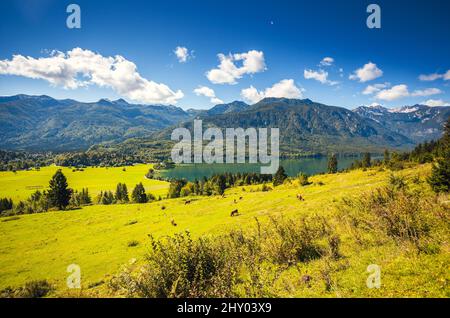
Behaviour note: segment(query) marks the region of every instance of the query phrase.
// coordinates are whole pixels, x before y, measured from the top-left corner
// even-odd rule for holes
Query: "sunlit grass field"
[[[38,171],[34,170],[13,172],[9,171],[0,172],[0,198],[11,198],[14,202],[27,199],[31,194],[37,190],[41,191],[47,189],[49,181],[57,170],[61,169],[68,181],[69,187],[75,190],[80,190],[83,188],[88,188],[90,193],[93,198],[101,191],[109,190],[114,191],[118,182],[126,183],[130,194],[136,184],[142,182],[146,190],[156,196],[167,194],[168,183],[163,181],[145,179],[145,175],[152,166],[142,164],[123,168],[120,167],[90,167],[84,168],[84,171],[73,171],[73,168],[51,166],[42,168]]]
[[[164,200],[146,204],[111,205],[93,205],[77,210],[52,212],[21,216],[17,218],[0,218],[0,289],[10,286],[20,286],[31,280],[46,279],[57,286],[57,293],[66,294],[67,265],[76,264],[81,267],[82,281],[82,294],[108,296],[107,282],[125,264],[132,262],[142,262],[149,247],[148,234],[159,237],[189,230],[193,237],[219,235],[231,229],[254,229],[257,217],[262,224],[271,216],[284,216],[291,217],[316,214],[327,219],[338,213],[340,199],[360,196],[387,183],[390,172],[370,169],[332,175],[318,175],[310,178],[311,185],[300,187],[296,181],[280,186],[269,192],[258,191],[259,186],[236,187],[226,191],[225,196],[191,197],[191,204],[185,204],[185,199]],[[322,260],[301,264],[285,271],[272,289],[279,295],[290,297],[324,296],[331,297],[374,296],[379,297],[398,296],[449,296],[449,257],[448,249],[438,255],[419,255],[412,257],[408,254],[399,253],[398,246],[388,245],[363,249],[355,245],[343,245],[344,258],[332,266],[344,266],[338,274],[339,286],[332,292],[325,292],[321,281],[313,281],[311,288],[306,288],[301,282],[301,276],[306,273],[320,276],[320,270],[328,265]],[[88,187],[92,194],[103,189],[113,189],[117,182],[125,182],[130,186],[141,181],[151,193],[167,189],[166,183],[142,179],[148,166],[126,167],[126,173],[119,168],[99,169],[88,168],[85,172],[72,172],[68,169],[64,170],[70,185],[75,188]],[[38,171],[1,174],[1,187],[0,197],[13,193],[22,198],[20,192],[29,184],[45,184],[57,167],[51,167]],[[370,289],[366,288],[367,264],[378,264],[383,268],[382,289]],[[430,172],[430,166],[424,165],[396,173],[411,178],[417,175],[423,179]],[[237,208],[241,214],[237,217],[230,217],[230,212]],[[299,201],[296,196],[300,193],[306,201]],[[348,233],[339,233],[345,242]],[[129,246],[130,241],[136,241],[138,246]]]

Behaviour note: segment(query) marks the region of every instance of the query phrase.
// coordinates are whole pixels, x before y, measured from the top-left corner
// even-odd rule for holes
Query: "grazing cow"
[[[186,200],[185,202],[185,206],[186,205],[191,203],[191,200]]]
[[[305,200],[302,196],[301,194],[297,194],[297,199],[301,201],[305,201]]]
[[[230,215],[232,217],[240,215],[239,214],[238,209],[236,209],[232,211]]]
[[[312,280],[312,277],[309,275],[303,275],[301,279],[302,279],[302,282],[306,284],[309,288],[310,286],[310,284]]]
[[[173,226],[177,226],[177,225],[173,219],[171,222],[171,223]]]

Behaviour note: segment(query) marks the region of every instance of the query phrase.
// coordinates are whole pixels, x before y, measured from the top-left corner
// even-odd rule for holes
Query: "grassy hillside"
[[[26,199],[37,190],[44,190],[48,187],[48,183],[51,178],[58,169],[62,169],[62,171],[67,178],[69,186],[75,190],[80,190],[83,188],[88,188],[93,199],[101,191],[109,190],[114,191],[118,182],[126,183],[130,193],[137,183],[142,182],[146,190],[156,196],[167,194],[168,183],[162,181],[145,179],[145,175],[153,165],[143,165],[130,166],[125,168],[119,167],[98,168],[90,167],[85,168],[84,171],[74,171],[71,168],[51,166],[41,168],[40,171],[33,170],[29,171],[16,171],[18,172],[4,171],[0,172],[0,198],[6,197],[12,198],[14,202]]]
[[[149,250],[149,233],[156,239],[188,230],[194,239],[200,237],[216,237],[232,229],[253,230],[256,226],[255,216],[263,225],[273,216],[293,217],[317,215],[327,220],[336,220],[343,212],[341,203],[343,199],[359,197],[387,183],[390,172],[371,169],[366,171],[359,170],[333,175],[320,175],[310,178],[313,184],[301,188],[296,181],[280,186],[269,192],[261,192],[258,186],[239,187],[227,190],[225,197],[191,197],[192,202],[186,205],[183,199],[174,199],[138,205],[87,206],[79,210],[28,215],[0,219],[0,289],[10,286],[20,286],[31,280],[46,279],[57,287],[56,295],[67,295],[65,283],[68,274],[65,269],[72,263],[79,264],[82,272],[82,295],[112,295],[107,282],[120,271],[121,265],[132,263],[143,264],[145,255]],[[342,241],[341,248],[342,258],[331,263],[324,259],[319,259],[284,268],[268,287],[268,295],[292,297],[321,296],[325,297],[384,296],[404,297],[409,296],[449,296],[449,272],[448,228],[444,235],[445,243],[439,253],[430,254],[413,252],[408,248],[390,241],[366,245],[357,244],[345,227],[338,225],[336,229]],[[90,169],[86,169],[84,182],[75,179],[84,173],[66,171],[70,186],[90,187],[98,183],[97,190],[103,189],[124,179],[114,179],[123,176],[121,170],[109,168],[107,177],[99,172],[89,175]],[[366,269],[369,264],[378,264],[382,269],[382,289],[368,289],[366,285],[367,273]],[[426,165],[401,171],[396,174],[406,176],[408,180],[416,179],[415,187],[427,187],[423,182],[431,167]],[[133,179],[125,179],[129,184],[139,182],[147,167],[137,166],[122,172]],[[37,179],[30,183],[26,183],[19,173],[14,182],[2,175],[1,180],[8,180],[9,184],[37,184],[39,179],[37,172],[28,172]],[[324,288],[323,273],[329,273],[333,288]],[[301,280],[305,274],[314,278],[308,287]],[[230,217],[230,212],[237,208],[241,214],[237,217]],[[296,196],[300,192],[306,201],[299,201]],[[100,186],[99,180],[105,180],[105,186]],[[2,188],[0,196],[4,196],[6,189]],[[41,176],[41,180],[48,180],[47,176]],[[153,185],[163,188],[163,184]],[[72,291],[69,295],[78,295]]]

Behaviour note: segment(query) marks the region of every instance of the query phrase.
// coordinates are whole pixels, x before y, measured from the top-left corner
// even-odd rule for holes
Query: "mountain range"
[[[0,148],[5,149],[21,149],[38,151],[49,150],[57,151],[74,150],[83,150],[94,144],[108,142],[119,142],[130,138],[148,135],[158,130],[175,124],[181,121],[189,119],[191,116],[179,107],[158,105],[140,105],[130,104],[122,99],[111,101],[104,99],[91,103],[84,103],[69,99],[57,100],[48,96],[39,96],[17,95],[9,97],[0,97],[0,135],[1,139]]]
[[[372,119],[384,127],[395,131],[406,136],[415,142],[421,142],[438,139],[441,137],[443,125],[450,115],[450,106],[432,107],[421,105],[415,105],[413,106],[405,106],[393,109],[389,109],[382,106],[370,106],[372,107],[362,106],[357,108],[353,111],[363,117]]]
[[[91,103],[84,103],[69,99],[59,100],[46,96],[15,95],[8,97],[0,97],[0,149],[42,151],[46,150],[59,151],[84,150],[97,144],[109,145],[126,144],[135,146],[133,140],[146,141],[167,141],[173,128],[178,126],[191,127],[193,118],[201,118],[206,126],[229,127],[280,127],[281,151],[287,153],[322,153],[331,151],[342,152],[380,151],[385,148],[396,149],[412,148],[416,143],[439,138],[445,121],[450,115],[450,107],[430,107],[422,105],[406,106],[396,109],[388,109],[381,106],[370,107],[362,106],[352,110],[345,108],[325,105],[306,99],[266,98],[255,104],[251,105],[239,101],[217,105],[208,110],[191,109],[187,111],[175,106],[131,104],[122,99],[112,101],[104,99]]]

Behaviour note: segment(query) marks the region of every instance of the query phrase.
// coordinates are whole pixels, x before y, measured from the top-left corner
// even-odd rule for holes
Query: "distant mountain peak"
[[[249,108],[249,105],[244,102],[236,100],[230,103],[219,104],[206,111],[206,114],[210,116],[224,114],[234,112],[239,112],[245,110]]]
[[[116,100],[115,100],[112,102],[113,104],[126,106],[131,105],[128,102],[121,98],[120,98]]]
[[[112,101],[110,99],[106,98],[102,98],[98,100],[97,103],[98,104],[112,104]]]

